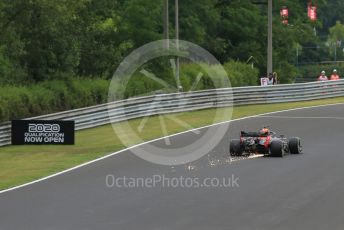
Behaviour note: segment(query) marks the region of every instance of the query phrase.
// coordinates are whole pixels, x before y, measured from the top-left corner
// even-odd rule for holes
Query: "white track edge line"
[[[340,105],[344,104],[344,102],[340,102],[342,103],[336,103],[323,105],[319,105],[302,107],[271,112],[254,115],[235,119],[221,122],[205,126],[200,127],[185,131],[159,138],[155,139],[135,145],[118,151],[99,158],[84,163],[73,167],[62,171],[42,178],[10,188],[3,190],[0,191],[0,195],[1,194],[31,185],[58,176],[69,172],[80,168],[91,164],[105,159],[116,155],[131,149],[150,143],[161,140],[167,137],[171,137],[183,134],[197,130],[203,129],[223,124],[242,120],[259,117],[266,115],[278,113],[298,110],[314,108],[330,106]]]

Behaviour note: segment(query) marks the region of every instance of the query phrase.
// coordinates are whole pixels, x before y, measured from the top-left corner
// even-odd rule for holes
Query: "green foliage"
[[[81,79],[75,79],[68,81],[52,81],[46,82],[33,86],[26,87],[22,86],[8,86],[0,87],[0,121],[22,118],[65,110],[78,108],[106,102],[108,89],[108,81],[104,80],[97,80],[85,79],[79,78]]]
[[[329,36],[329,40],[328,41],[333,43],[339,41],[344,40],[344,25],[339,21],[337,21],[335,25],[333,27],[329,28],[329,32],[330,32]]]
[[[329,28],[336,24],[337,21],[344,22],[344,17],[343,13],[344,7],[344,1],[338,0],[323,0],[318,2],[318,6],[319,10],[318,11],[319,21],[320,21],[322,25],[323,26],[319,28],[321,33],[327,34]]]
[[[223,79],[225,79],[225,75],[226,73],[221,65],[212,65],[204,63],[186,63],[181,66],[180,73],[180,78],[182,87],[184,91],[192,91],[210,89],[221,87]]]
[[[298,71],[296,67],[291,64],[287,62],[280,62],[278,66],[276,66],[275,71],[277,73],[278,79],[278,83],[280,84],[284,84],[293,83],[295,79],[295,78],[298,74]]]
[[[258,69],[254,68],[250,65],[236,61],[228,61],[224,66],[218,65],[212,65],[204,63],[196,63],[182,62],[180,69],[180,82],[184,92],[209,89],[228,85],[228,81],[233,86],[238,86],[257,85],[258,79]],[[126,80],[117,81],[114,87],[111,91],[115,93],[115,98],[127,98],[135,96],[151,95],[157,92],[169,93],[173,92],[177,92],[176,82],[172,72],[166,72],[164,76],[169,75],[170,79],[158,78],[153,69],[147,68],[142,69],[147,70],[148,74],[145,74],[140,70],[136,72],[130,77],[124,78]],[[153,78],[148,76],[153,74]],[[123,93],[123,97],[119,96]]]
[[[161,39],[163,38],[162,34],[163,28],[162,29],[163,21],[162,23],[163,15],[163,1],[149,0],[141,1],[143,0],[132,0],[128,1],[123,1],[123,4],[121,6],[121,11],[118,11],[122,20],[121,21],[122,25],[119,29],[121,38],[127,41],[131,41],[135,47],[139,47],[149,42]]]
[[[38,81],[47,80],[58,76],[62,73],[72,74],[78,63],[79,49],[80,43],[75,37],[77,30],[74,25],[76,18],[76,14],[85,2],[85,0],[80,1],[40,0],[29,1],[19,0],[7,1],[4,7],[5,12],[12,12],[4,15],[3,22],[3,33],[5,38],[9,36],[9,40],[2,39],[4,43],[10,46],[12,42],[18,40],[22,50],[18,54],[14,55],[22,68],[26,69],[29,79],[33,81]],[[12,49],[7,52],[13,52]],[[14,36],[16,40],[12,40]]]
[[[224,69],[227,75],[230,85],[234,87],[242,86],[257,85],[259,78],[259,72],[257,68],[252,68],[251,65],[236,61],[230,60],[232,61],[227,62],[222,66],[211,65],[203,64],[185,64],[181,66],[181,74],[180,76],[183,87],[185,91],[193,90],[212,89],[216,84],[220,85],[219,81],[221,81],[223,75],[222,68]],[[195,82],[200,73],[202,73],[199,83],[195,85]],[[205,69],[210,69],[212,75],[211,79]]]
[[[106,0],[98,1],[94,0],[88,2],[85,6],[79,13],[79,18],[78,20],[79,24],[80,36],[77,37],[80,39],[80,51],[79,64],[77,67],[77,71],[78,75],[96,77],[102,76],[107,78],[111,77],[124,55],[133,45],[131,40],[122,38],[120,30],[120,24],[123,20],[120,15],[121,11],[119,9],[120,5],[116,1],[110,0]]]
[[[223,0],[218,2],[217,11],[221,17],[220,20],[216,26],[216,35],[224,40],[223,44],[224,48],[219,54],[215,54],[221,62],[224,62],[233,59],[245,61],[251,56],[253,56],[261,66],[265,65],[266,48],[266,23],[265,12],[260,12],[259,8],[251,3],[250,1],[242,1],[238,0],[228,1]]]
[[[341,77],[344,77],[344,63],[339,63],[335,64],[326,64],[312,65],[302,66],[299,71],[300,73],[300,77],[303,78],[308,79],[306,80],[312,79],[315,81],[316,81],[318,76],[319,76],[321,71],[323,70],[325,71],[327,76],[328,76],[329,78],[332,73],[333,69],[336,69],[338,73]]]
[[[234,87],[241,86],[248,86],[257,85],[257,84],[259,80],[259,73],[258,69],[254,68],[250,65],[232,60],[224,64],[224,67],[229,77],[231,85]]]
[[[339,21],[337,21],[335,25],[329,28],[329,34],[327,42],[327,46],[329,47],[329,51],[332,57],[334,57],[334,60],[338,60],[338,59],[342,60],[344,56],[343,44],[344,40],[344,25]]]
[[[202,69],[201,65],[194,63],[185,63],[181,65],[180,70],[180,80],[184,91],[192,91],[199,90],[211,87],[207,81],[207,76]],[[199,83],[196,82],[197,76],[201,73],[202,73],[202,78],[197,82]],[[204,86],[209,86],[207,87]]]
[[[154,91],[159,90],[163,88],[163,86],[157,82],[147,77],[143,74],[139,72],[137,72],[130,78],[129,82],[125,85],[124,90],[124,98],[127,98],[135,96],[143,96],[148,94],[152,94]]]
[[[64,78],[69,75],[110,78],[120,62],[132,50],[144,44],[162,38],[162,15],[163,1],[149,0],[44,0],[3,0],[0,4],[0,84],[16,84],[31,83]],[[185,0],[180,2],[180,38],[200,45],[208,50],[223,64],[231,59],[246,62],[250,57],[254,58],[261,75],[266,74],[266,21],[266,6],[256,5],[251,1],[233,0]],[[313,35],[313,25],[307,20],[306,9],[307,0],[291,0],[289,1],[276,1],[274,5],[274,65],[278,70],[282,66],[295,63],[295,44],[302,46],[317,45],[320,40]],[[320,23],[315,26],[324,31],[334,24],[335,20],[341,20],[342,16],[338,15],[334,16],[331,11],[334,7],[339,12],[344,9],[344,4],[335,0],[319,0],[318,4],[320,20],[324,22],[322,28]],[[319,60],[325,53],[304,49],[299,60]],[[290,11],[289,27],[282,25],[278,12],[281,7],[286,4]],[[170,37],[174,38],[174,1],[170,1]],[[159,78],[165,75],[166,68],[160,68]],[[325,11],[329,16],[327,21]],[[288,82],[289,78],[282,80]]]

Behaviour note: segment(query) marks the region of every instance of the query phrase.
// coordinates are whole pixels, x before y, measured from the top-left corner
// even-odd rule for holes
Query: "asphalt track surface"
[[[191,169],[185,166],[171,167],[155,165],[139,159],[128,151],[35,184],[0,194],[0,230],[101,230],[110,229],[114,230],[125,229],[131,230],[196,229],[238,229],[243,230],[262,229],[298,229],[303,230],[344,229],[344,155],[343,151],[344,131],[344,105],[333,105],[278,113],[232,122],[228,133],[214,150],[207,156],[192,165]],[[277,132],[290,136],[296,135],[302,138],[304,154],[298,155],[289,155],[282,158],[268,158],[264,157],[228,162],[228,138],[237,136],[241,129],[255,129],[268,124]],[[128,188],[106,187],[105,179],[108,174],[118,177],[150,177],[155,174],[170,177],[190,177],[209,178],[237,177],[239,188],[235,184],[230,188],[168,188],[160,186],[152,188]],[[192,138],[192,132],[170,138],[173,145]],[[208,164],[209,160],[215,162],[214,164]]]

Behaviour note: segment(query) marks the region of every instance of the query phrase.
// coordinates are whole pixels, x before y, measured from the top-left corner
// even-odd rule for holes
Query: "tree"
[[[266,28],[266,17],[260,12],[259,8],[248,1],[243,1],[235,0],[231,1],[225,0],[221,0],[216,3],[216,8],[220,16],[220,20],[216,27],[216,32],[214,37],[219,37],[223,39],[224,43],[224,50],[218,56],[223,63],[231,58],[243,61],[245,62],[251,55],[258,61],[259,65],[264,65],[266,55],[265,46],[267,33]]]
[[[123,58],[132,50],[152,41],[162,39],[163,28],[162,17],[163,1],[149,0],[1,0],[0,8],[0,82],[8,84],[23,83],[29,83],[73,76],[110,77]],[[252,55],[256,61],[261,75],[266,74],[267,10],[265,5],[254,5],[253,1],[233,0],[182,0],[180,4],[180,38],[197,44],[207,49],[222,63],[232,60],[246,62]],[[344,8],[344,1],[332,0],[317,0],[319,19],[315,25],[307,19],[307,0],[289,0],[287,1],[274,1],[274,35],[274,66],[278,71],[283,72],[285,68],[292,69],[296,58],[296,48],[297,44],[304,48],[299,60],[304,61],[316,61],[329,56],[329,49],[318,49],[320,43],[326,41],[328,33],[332,34],[328,41],[338,32],[328,32],[329,27],[334,25],[336,20],[344,20],[342,12]],[[280,20],[279,11],[284,4],[289,8],[289,26],[282,25]],[[155,67],[162,79],[167,76],[166,68],[168,64],[166,60],[156,63]],[[174,39],[174,1],[170,0],[170,37]],[[280,74],[282,80],[291,81],[292,76]],[[319,37],[314,36],[313,25],[317,28]],[[305,47],[312,46],[318,48],[313,50]]]
[[[330,34],[329,35],[328,42],[333,43],[339,41],[344,40],[344,25],[339,21],[337,21],[335,25],[330,28],[329,29]]]
[[[318,12],[319,20],[317,21],[321,22],[321,27],[318,29],[321,31],[319,31],[321,35],[327,35],[329,31],[328,32],[329,28],[336,24],[337,20],[338,21],[344,22],[344,13],[343,15],[344,9],[344,1],[338,0],[323,0],[321,1],[319,0],[318,5]]]
[[[344,42],[344,25],[339,21],[337,21],[335,25],[330,28],[329,29],[330,34],[329,34],[327,42],[330,48],[330,53],[334,55],[334,59],[336,60],[337,59],[337,55],[340,57],[343,57],[343,52],[341,52],[337,54],[337,48],[340,47],[341,47],[342,42]]]
[[[163,24],[162,20],[163,10],[163,1],[149,0],[141,1],[143,0],[131,0],[126,2],[125,0],[118,12],[121,19],[121,24],[119,27],[119,38],[123,41],[128,41],[132,42],[133,46],[137,48],[149,42],[155,41],[163,38]]]
[[[78,75],[100,77],[111,77],[123,57],[133,46],[132,42],[129,40],[123,39],[120,34],[120,25],[123,20],[119,13],[121,6],[119,2],[114,0],[93,0],[88,2],[85,6],[79,13],[79,19],[78,21],[81,33],[79,37],[81,42],[80,49],[80,62],[78,66]]]
[[[77,35],[78,29],[74,26],[77,19],[76,13],[88,0],[73,1],[63,0],[33,0],[29,1],[23,0],[5,0],[3,7],[4,14],[2,27],[5,38],[12,33],[15,40],[7,40],[3,42],[9,47],[15,43],[21,44],[22,51],[17,52],[15,57],[28,74],[28,79],[32,81],[39,81],[67,74],[73,73],[78,64],[79,58],[79,48],[80,44]],[[13,53],[13,50],[9,51]]]

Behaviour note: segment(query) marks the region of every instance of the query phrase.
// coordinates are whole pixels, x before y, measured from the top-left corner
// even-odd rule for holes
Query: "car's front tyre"
[[[301,142],[300,138],[297,137],[293,137],[289,139],[288,144],[289,149],[291,154],[300,154],[302,151]]]

